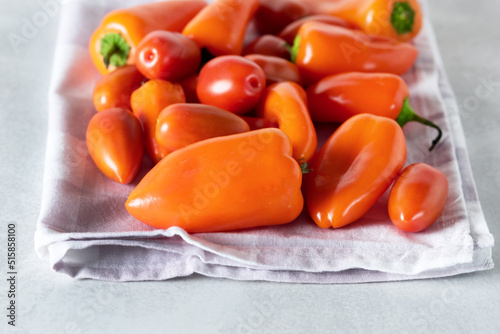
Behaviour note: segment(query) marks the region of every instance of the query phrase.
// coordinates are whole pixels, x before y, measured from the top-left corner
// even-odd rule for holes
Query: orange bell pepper
[[[136,47],[147,34],[155,30],[167,30],[176,32],[180,32],[191,19],[206,5],[206,1],[190,0],[171,0],[141,5],[125,9],[121,9],[110,12],[104,17],[99,26],[94,32],[91,37],[89,45],[89,49],[91,57],[96,67],[101,74],[105,74],[121,66],[134,63],[134,55]]]
[[[259,0],[216,0],[203,9],[187,24],[182,33],[196,42],[200,48],[205,47],[209,52],[215,56],[228,55],[241,55],[245,33],[248,23],[255,13],[259,4]]]
[[[132,93],[131,100],[131,104],[134,115],[140,120],[144,131],[146,147],[146,151],[153,162],[157,163],[170,152],[158,144],[155,138],[157,120],[160,113],[163,109],[172,104],[179,103],[185,103],[185,96],[182,87],[178,84],[174,84],[163,80],[157,79],[148,81]]]
[[[310,166],[312,171],[304,177],[305,196],[309,213],[317,225],[323,228],[332,227],[336,228],[344,226],[353,222],[360,218],[369,210],[391,185],[406,163],[406,144],[404,135],[400,127],[395,121],[388,118],[365,114],[361,114],[351,118],[341,125],[332,135],[313,159]]]
[[[130,194],[126,203],[126,208],[130,214],[139,220],[155,228],[164,229],[174,226],[180,227],[191,233],[225,231],[261,226],[283,224],[291,222],[301,213],[303,206],[301,187],[302,176],[300,166],[291,156],[292,148],[287,136],[279,129],[264,129],[229,136],[213,138],[193,144],[173,152],[156,165]]]
[[[101,77],[95,85],[93,93],[93,100],[94,106],[97,111],[101,111],[112,108],[119,107],[131,110],[130,101],[131,94],[147,80],[138,70],[134,65],[127,65],[120,68]]]
[[[401,75],[412,67],[418,55],[417,49],[409,43],[402,43],[392,39],[367,35],[362,32],[317,22],[307,22],[301,26],[292,48],[292,61],[295,62],[307,84],[313,83],[327,76],[334,74],[357,71],[362,72],[375,72],[390,73]]]
[[[313,7],[315,12],[339,17],[360,27],[364,32],[368,34],[388,37],[404,41],[408,41],[414,38],[420,32],[422,25],[422,11],[417,0],[338,0],[334,1],[322,0],[306,0]]]
[[[389,196],[388,207],[390,218],[394,225],[400,229],[409,232],[419,232],[429,227],[437,220],[444,208],[447,200],[449,185],[446,175],[438,169],[424,163],[417,163],[408,166],[403,170],[393,185]]]
[[[232,113],[213,106],[200,104],[177,103],[169,106],[162,111],[158,117],[156,128],[156,139],[158,143],[169,151],[173,151],[202,140],[222,136],[230,135],[250,131],[250,127],[243,119]]]
[[[292,144],[293,150],[293,157],[298,161],[302,163],[308,162],[313,156],[317,148],[317,137],[315,129],[307,108],[307,100],[305,90],[299,85],[292,82],[281,82],[270,86],[266,90],[257,108],[257,115],[270,121],[277,123],[279,128],[288,136]]]
[[[442,130],[434,123],[417,115],[410,106],[409,99],[409,91],[407,85],[401,77],[393,74],[350,72],[331,76],[321,80],[307,89],[309,111],[313,121],[326,122],[343,122],[355,115],[365,113],[392,118],[402,127],[409,122],[414,121],[435,128],[438,132],[438,136],[432,141],[431,151],[439,141],[442,135]]]

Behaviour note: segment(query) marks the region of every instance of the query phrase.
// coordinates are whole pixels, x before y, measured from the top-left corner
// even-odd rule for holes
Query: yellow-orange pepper
[[[155,138],[157,121],[159,115],[163,109],[173,104],[186,102],[184,93],[182,87],[178,84],[171,83],[164,80],[157,79],[148,81],[132,93],[131,98],[131,104],[134,115],[140,120],[144,131],[146,150],[149,156],[155,164],[171,152],[160,145],[159,145]]]
[[[130,214],[139,220],[155,228],[164,229],[174,226],[180,227],[191,233],[204,232],[227,231],[260,226],[284,224],[292,221],[301,213],[303,206],[301,187],[302,176],[299,164],[291,157],[292,149],[289,139],[283,132],[277,129],[270,128],[209,139],[187,146],[168,155],[151,170],[131,193],[126,203],[126,208]]]

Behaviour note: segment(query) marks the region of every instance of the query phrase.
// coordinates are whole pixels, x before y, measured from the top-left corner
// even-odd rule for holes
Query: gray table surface
[[[259,282],[243,282],[194,276],[163,282],[130,283],[120,284],[96,281],[75,281],[51,271],[47,262],[40,260],[34,252],[33,237],[40,207],[48,113],[47,96],[58,24],[58,12],[15,52],[7,37],[9,32],[20,33],[24,20],[30,20],[48,0],[4,1],[0,1],[0,199],[0,333],[275,333],[500,333],[500,269],[441,279],[350,285],[308,285]],[[500,239],[500,168],[500,36],[500,1],[441,0],[430,1],[431,15],[448,75],[462,109],[461,114],[473,171],[481,203],[491,231],[496,239]],[[7,325],[7,223],[15,223],[17,228],[18,284],[16,294],[17,319],[15,329]],[[490,95],[477,97],[476,92],[487,81],[493,81]],[[493,262],[500,263],[499,247],[493,249]]]

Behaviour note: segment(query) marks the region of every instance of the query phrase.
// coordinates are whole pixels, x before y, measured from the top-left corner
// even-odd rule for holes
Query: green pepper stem
[[[299,52],[300,45],[301,41],[301,37],[298,35],[296,35],[293,45],[289,48],[287,48],[290,54],[290,58],[291,62],[295,64],[298,52]]]
[[[309,164],[306,162],[304,162],[300,164],[301,172],[303,175],[306,174],[307,174],[313,170],[309,168]],[[302,158],[301,160],[303,161]]]
[[[397,123],[402,127],[409,122],[415,121],[435,129],[439,132],[437,136],[432,142],[432,146],[429,148],[429,152],[433,150],[440,140],[442,136],[442,132],[441,128],[432,122],[426,119],[421,117],[414,112],[409,102],[409,98],[405,98],[401,111],[396,120]]]
[[[414,22],[415,18],[415,12],[408,2],[403,1],[401,2],[395,2],[393,8],[390,19],[392,25],[396,32],[400,35],[407,33],[409,33],[413,31]]]
[[[125,65],[127,61],[130,51],[130,47],[126,40],[118,33],[107,33],[101,40],[100,54],[102,55],[104,63],[107,69],[111,65],[115,67],[120,67]]]

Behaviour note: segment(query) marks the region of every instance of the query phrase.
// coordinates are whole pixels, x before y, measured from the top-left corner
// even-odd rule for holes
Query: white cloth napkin
[[[108,180],[97,169],[86,150],[85,131],[89,120],[95,112],[91,100],[93,86],[99,76],[90,59],[87,46],[90,35],[105,14],[111,9],[128,6],[140,1],[117,1],[98,2],[68,1],[62,8],[50,93],[49,124],[42,207],[35,237],[35,248],[40,257],[49,261],[53,270],[73,277],[117,281],[162,280],[197,273],[208,276],[244,280],[261,280],[285,282],[328,283],[348,283],[416,279],[447,276],[493,268],[491,251],[494,241],[488,230],[477,196],[469,162],[458,108],[443,68],[431,25],[426,20],[423,30],[415,42],[420,52],[416,66],[404,77],[410,88],[412,105],[418,113],[440,125],[445,133],[442,141],[432,153],[427,150],[436,133],[433,129],[417,124],[408,124],[404,130],[408,145],[408,163],[426,162],[442,170],[450,181],[449,197],[443,214],[433,226],[424,232],[412,234],[400,231],[391,224],[387,212],[387,193],[360,221],[340,229],[319,229],[305,212],[295,221],[287,225],[250,229],[226,233],[189,234],[179,228],[155,230],[131,217],[124,208],[126,198],[140,178],[130,185],[120,185]],[[333,128],[321,127],[318,132],[321,144],[332,132]],[[146,160],[141,175],[152,165]]]

